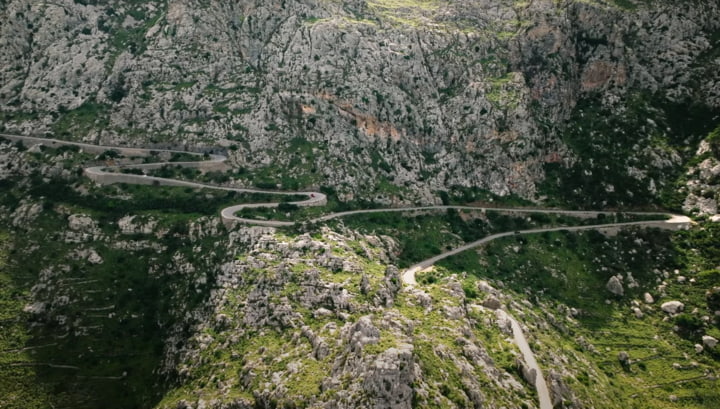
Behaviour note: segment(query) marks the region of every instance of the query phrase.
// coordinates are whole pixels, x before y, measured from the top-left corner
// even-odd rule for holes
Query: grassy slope
[[[715,408],[720,402],[717,380],[700,379],[709,374],[717,376],[720,354],[715,350],[696,355],[693,345],[706,333],[717,336],[720,332],[717,325],[700,323],[699,317],[714,314],[705,299],[705,290],[720,284],[720,273],[715,269],[720,261],[715,244],[720,237],[720,226],[710,225],[673,235],[652,231],[622,233],[615,237],[604,237],[596,233],[566,234],[561,232],[498,240],[487,245],[479,254],[467,252],[441,263],[446,274],[462,271],[471,271],[470,282],[480,277],[503,282],[508,288],[532,301],[534,306],[527,314],[537,316],[539,320],[529,319],[524,322],[534,328],[537,351],[547,367],[557,370],[557,364],[547,352],[553,350],[569,357],[575,367],[563,377],[584,402],[599,408]],[[631,273],[640,286],[629,289],[626,281],[624,298],[615,297],[604,288],[610,275]],[[697,313],[670,318],[659,309],[659,304],[670,300],[682,300],[688,313],[698,308]],[[641,305],[644,318],[636,318],[630,310],[633,299],[639,299],[646,290],[657,298],[652,306]],[[658,271],[670,271],[665,296],[657,292]],[[566,307],[578,308],[582,313],[575,319],[562,320]],[[628,352],[633,362],[626,367],[616,359],[620,351]],[[672,271],[677,267],[687,280],[680,284]],[[586,341],[594,345],[597,352],[590,352],[584,347]],[[550,329],[540,325],[542,321],[555,322]],[[681,331],[673,330],[678,324]],[[689,285],[691,278],[697,281]]]
[[[449,290],[448,286],[437,284],[424,288],[432,299],[432,310],[420,305],[412,294],[401,291],[392,304],[380,309],[372,306],[376,287],[383,279],[385,266],[375,260],[376,248],[366,240],[338,240],[338,234],[325,232],[311,236],[331,246],[333,254],[360,266],[363,272],[331,271],[317,265],[317,255],[310,251],[286,265],[288,261],[274,258],[271,250],[265,249],[241,256],[239,261],[264,259],[265,267],[244,272],[242,283],[229,289],[219,312],[230,316],[230,323],[219,327],[208,322],[201,334],[211,340],[209,346],[201,348],[200,357],[189,362],[188,378],[182,385],[168,393],[159,406],[171,408],[179,401],[213,400],[253,402],[253,391],[286,388],[279,399],[269,399],[269,406],[286,407],[314,407],[312,402],[333,400],[338,388],[349,390],[363,379],[342,378],[343,384],[323,391],[320,386],[337,363],[360,358],[348,353],[346,342],[329,342],[339,336],[334,330],[367,315],[380,330],[379,341],[363,346],[360,357],[366,359],[404,343],[411,342],[421,374],[416,387],[428,392],[414,396],[413,407],[426,408],[471,407],[462,380],[471,377],[478,379],[483,387],[482,391],[488,405],[522,407],[523,403],[534,399],[530,388],[508,389],[499,386],[482,366],[472,366],[463,358],[465,344],[458,339],[467,337],[486,343],[489,355],[501,373],[505,372],[517,382],[522,383],[515,364],[516,348],[494,325],[485,325],[495,319],[491,311],[471,311],[467,321],[449,318],[445,312],[447,308],[463,308],[464,301]],[[326,340],[329,350],[328,356],[322,359],[312,357],[312,345],[293,328],[278,330],[277,325],[267,324],[250,328],[242,319],[248,295],[255,288],[263,288],[271,294],[271,303],[286,297],[297,317],[296,326],[305,326]],[[317,271],[324,283],[340,283],[350,294],[355,306],[344,321],[335,316],[315,316],[305,303],[307,287],[299,286],[311,271]],[[366,294],[360,293],[360,280],[366,274],[374,290]],[[292,243],[296,238],[279,235],[275,238],[281,242]],[[465,365],[460,367],[449,358],[449,353]],[[290,370],[290,363],[299,370]]]
[[[401,247],[397,262],[400,267],[406,267],[464,243],[474,241],[494,233],[534,228],[557,226],[570,226],[586,224],[609,223],[611,218],[593,219],[581,219],[559,215],[531,213],[518,217],[490,210],[485,212],[459,211],[452,209],[445,211],[429,212],[425,214],[414,215],[408,212],[404,213],[397,212],[362,214],[345,217],[339,223],[362,232],[368,232],[374,234],[385,234],[395,238]]]
[[[40,203],[43,210],[33,222],[18,228],[8,223],[3,227],[0,273],[0,306],[1,310],[0,359],[2,363],[25,363],[29,366],[0,365],[0,407],[32,408],[53,405],[57,408],[130,408],[151,407],[161,397],[164,386],[157,372],[162,356],[167,331],[182,311],[191,310],[204,300],[212,280],[199,280],[222,254],[211,251],[215,245],[214,239],[188,240],[188,223],[207,213],[214,215],[226,204],[257,198],[232,194],[217,194],[181,188],[116,185],[98,188],[82,184],[86,181],[71,173],[68,179],[45,179],[37,173],[25,180],[5,180],[0,185],[0,205],[11,211],[23,203]],[[167,230],[164,238],[151,234],[120,234],[116,221],[128,214],[151,216],[159,223],[156,231]],[[97,238],[75,242],[68,239],[68,214],[89,214],[98,224]],[[78,166],[78,154],[60,159],[54,149],[37,154],[26,153],[26,159],[39,169],[45,161],[73,167]],[[51,315],[34,316],[21,312],[24,306],[37,301],[54,302]],[[94,249],[103,260],[102,264],[93,264],[72,255],[76,250]],[[122,243],[143,243],[159,246],[160,252],[150,248],[123,250],[116,246]],[[175,257],[191,263],[196,271],[184,274],[174,263]],[[30,288],[42,282],[31,295]],[[6,244],[12,249],[7,255]]]
[[[7,232],[1,231],[0,236],[0,407],[10,409],[31,409],[47,407],[50,391],[42,385],[36,382],[37,372],[35,366],[22,366],[32,363],[34,351],[26,349],[26,344],[31,337],[24,323],[26,316],[23,309],[28,298],[27,289],[20,288],[13,280],[8,270],[7,261],[7,254],[10,238]]]
[[[8,272],[15,286],[23,289],[27,297],[24,302],[57,300],[63,296],[69,297],[70,304],[54,306],[53,313],[38,319],[21,313],[17,326],[25,330],[25,336],[14,340],[34,349],[29,361],[38,365],[35,371],[35,388],[53,390],[50,401],[57,407],[92,408],[104,402],[112,402],[109,407],[147,407],[159,390],[154,371],[157,367],[162,349],[161,330],[155,322],[167,322],[170,317],[162,313],[158,282],[147,275],[154,251],[129,252],[114,249],[101,243],[94,243],[93,247],[104,260],[103,264],[91,265],[83,260],[73,261],[67,256],[79,246],[62,242],[59,233],[67,228],[63,217],[51,211],[46,211],[25,235],[16,235],[14,246],[20,249],[37,248],[33,251],[18,251],[12,257]],[[44,271],[52,271],[59,276],[47,281],[48,289],[38,292],[34,299],[26,293]],[[66,333],[60,324],[63,320],[69,322],[71,330]],[[45,364],[68,366],[54,368]]]

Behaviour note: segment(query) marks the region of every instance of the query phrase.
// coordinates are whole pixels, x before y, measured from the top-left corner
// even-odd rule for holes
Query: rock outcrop
[[[669,314],[675,314],[683,311],[684,307],[683,303],[679,301],[670,301],[663,303],[661,306],[662,311],[663,311]]]
[[[612,276],[608,281],[606,285],[606,289],[612,294],[620,297],[624,295],[624,290],[621,279],[616,276]]]

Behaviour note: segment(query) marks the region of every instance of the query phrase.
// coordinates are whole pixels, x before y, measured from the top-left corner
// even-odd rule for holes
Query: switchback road
[[[178,153],[196,155],[207,160],[180,162],[165,162],[142,164],[133,164],[87,167],[84,171],[85,175],[100,184],[124,183],[151,185],[178,186],[250,193],[261,193],[282,196],[292,195],[305,196],[307,200],[289,202],[297,206],[324,206],[327,202],[324,193],[308,191],[295,192],[226,187],[167,178],[133,174],[121,173],[121,169],[138,169],[145,170],[158,169],[165,165],[188,167],[203,169],[215,169],[226,161],[226,157],[221,155],[210,155],[206,159],[203,154],[172,150],[135,148],[105,146],[35,137],[5,134],[0,136],[13,141],[20,141],[25,144],[42,144],[53,147],[60,146],[76,146],[86,151],[98,153],[113,150],[127,156],[148,156],[160,153]],[[432,266],[440,260],[477,247],[496,239],[514,235],[522,235],[565,230],[570,231],[615,229],[633,226],[655,227],[675,230],[689,227],[691,221],[687,216],[637,212],[622,212],[631,215],[658,215],[657,220],[564,227],[541,228],[497,233],[448,251],[415,264],[402,273],[402,280],[405,285],[416,286],[416,273]],[[610,216],[616,213],[607,211],[578,211],[557,209],[503,208],[489,208],[466,206],[443,205],[359,210],[331,213],[307,221],[315,223],[352,215],[387,212],[436,211],[451,209],[478,211],[498,211],[512,213],[534,213],[553,214],[589,218],[605,215]],[[497,315],[510,321],[513,334],[513,339],[521,353],[526,364],[535,374],[535,385],[538,395],[540,409],[552,409],[550,395],[543,375],[519,323],[507,311],[498,310]],[[269,208],[278,207],[279,203],[255,203],[234,205],[221,210],[221,218],[226,225],[241,223],[273,227],[292,226],[296,222],[273,220],[258,220],[239,217],[234,214],[245,208]]]

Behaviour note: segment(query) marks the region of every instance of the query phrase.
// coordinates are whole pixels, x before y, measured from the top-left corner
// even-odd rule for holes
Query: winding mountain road
[[[431,267],[439,261],[460,253],[480,246],[491,241],[504,237],[558,231],[571,231],[594,230],[613,229],[634,226],[656,227],[675,230],[690,225],[690,220],[687,216],[672,215],[668,220],[630,222],[622,223],[612,223],[580,226],[544,228],[521,230],[513,232],[505,232],[494,234],[461,246],[420,262],[406,269],[401,275],[403,283],[409,286],[416,286],[417,282],[415,277],[416,273]],[[535,371],[535,385],[541,409],[553,409],[546,382],[541,369],[537,362],[520,325],[514,317],[506,311],[498,309],[497,313],[510,321],[513,334],[513,339],[523,357],[524,362],[530,369]]]
[[[229,187],[153,176],[124,173],[118,172],[122,169],[130,169],[153,170],[168,165],[210,170],[217,169],[226,162],[227,158],[222,155],[209,155],[207,160],[179,162],[163,162],[98,166],[84,168],[85,175],[100,184],[124,183],[150,185],[177,186],[249,193],[258,193],[282,196],[306,196],[307,200],[288,202],[299,207],[322,206],[327,203],[327,196],[321,192],[305,191],[298,192]],[[596,211],[535,208],[510,208],[463,206],[459,205],[433,205],[375,209],[365,209],[331,213],[305,221],[311,223],[322,222],[351,215],[375,213],[449,210],[495,211],[520,214],[525,213],[538,213],[562,215],[584,218],[592,218],[602,215],[611,216],[617,213],[612,211]],[[66,146],[76,146],[86,151],[98,154],[113,150],[128,157],[146,157],[162,153],[194,155],[203,158],[205,154],[178,150],[138,148],[114,146],[107,146],[45,138],[0,133],[0,137],[24,143],[41,144],[53,147]],[[241,223],[272,227],[292,226],[297,223],[292,221],[262,220],[237,217],[236,213],[245,208],[278,208],[279,202],[234,205],[221,210],[221,218],[226,224]],[[684,216],[670,215],[671,219],[663,220],[635,222],[519,231],[523,234],[559,230],[581,230],[634,225],[652,226],[670,228],[690,224],[690,219]],[[429,266],[439,260],[496,238],[514,233],[508,232],[487,237],[417,264],[417,266],[430,262]],[[640,212],[622,212],[629,215],[646,215],[669,216],[656,213]]]
[[[205,169],[216,169],[228,159],[223,155],[210,155],[207,160],[182,162],[162,162],[143,164],[131,164],[88,167],[84,169],[85,175],[99,184],[125,183],[151,185],[180,186],[250,193],[261,193],[282,196],[293,195],[304,196],[308,199],[289,203],[302,207],[326,205],[327,199],[322,192],[305,191],[301,192],[289,192],[241,188],[234,188],[152,176],[122,173],[118,170],[131,168],[145,170],[158,169],[165,165],[169,165]],[[420,262],[406,269],[401,275],[403,283],[409,286],[417,286],[415,276],[417,272],[432,266],[440,260],[477,247],[496,239],[514,235],[522,235],[565,230],[570,231],[616,229],[631,226],[655,227],[675,230],[686,228],[692,223],[687,216],[639,212],[622,212],[631,215],[657,215],[664,219],[619,223],[610,223],[580,226],[540,228],[498,233],[461,246]],[[565,215],[591,219],[600,215],[612,215],[617,212],[601,211],[576,211],[557,209],[505,208],[489,208],[466,206],[443,205],[378,209],[357,210],[333,213],[308,220],[308,222],[321,222],[342,217],[359,214],[390,212],[435,211],[451,209],[462,210],[485,211],[489,210],[513,213],[539,213]],[[204,154],[173,150],[116,147],[0,133],[0,137],[29,144],[42,144],[53,147],[63,146],[76,146],[88,152],[102,153],[111,149],[127,156],[149,156],[161,153],[178,153],[196,155],[204,158]],[[527,366],[536,373],[535,385],[538,395],[540,409],[552,409],[550,395],[543,375],[519,323],[506,311],[498,309],[497,313],[510,321],[514,340],[520,351]],[[273,227],[293,226],[295,222],[288,221],[248,219],[235,216],[237,212],[245,208],[269,208],[278,207],[279,203],[253,203],[230,206],[221,210],[221,218],[225,224],[242,223]]]

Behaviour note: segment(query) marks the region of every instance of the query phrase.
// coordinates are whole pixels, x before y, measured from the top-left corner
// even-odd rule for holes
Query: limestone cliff
[[[576,103],[591,97],[612,113],[622,113],[625,101],[635,92],[651,92],[658,101],[684,104],[692,99],[716,114],[720,106],[718,52],[720,9],[715,1],[678,2],[509,0],[334,1],[312,0],[213,2],[187,0],[164,2],[73,1],[39,2],[15,0],[1,2],[0,101],[4,130],[20,133],[47,133],[58,137],[114,144],[231,147],[236,166],[253,170],[258,178],[291,187],[306,185],[331,185],[346,199],[361,197],[384,202],[415,199],[436,201],[435,192],[456,185],[483,188],[500,195],[512,193],[534,199],[548,163],[572,164],[576,159],[576,146],[568,147],[562,137],[563,121],[571,118]],[[639,164],[623,163],[622,173],[651,173],[656,167],[643,158]],[[664,182],[657,177],[630,192]],[[661,153],[661,162],[672,158],[672,153]]]

